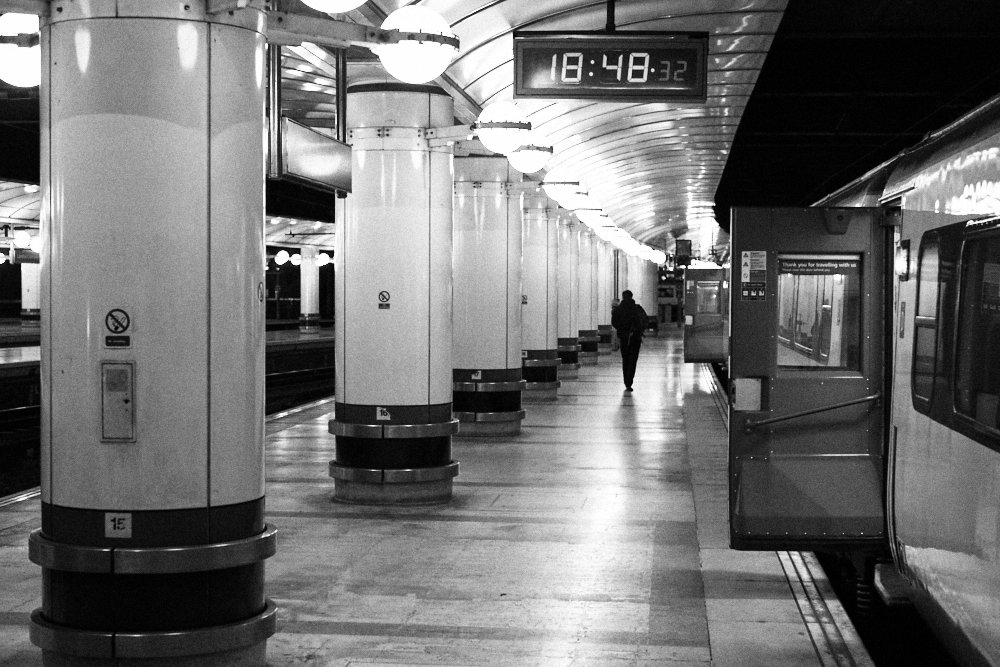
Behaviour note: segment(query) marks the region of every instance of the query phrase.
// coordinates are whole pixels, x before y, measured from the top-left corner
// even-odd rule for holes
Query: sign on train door
[[[834,546],[860,546],[884,538],[883,484],[883,333],[885,264],[884,233],[878,210],[858,208],[769,209],[735,208],[731,227],[732,287],[731,292],[729,493],[731,546],[737,549],[811,549]]]

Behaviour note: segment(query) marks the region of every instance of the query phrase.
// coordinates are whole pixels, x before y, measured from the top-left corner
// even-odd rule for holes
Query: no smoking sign
[[[106,335],[104,341],[105,348],[131,348],[131,336],[123,335],[130,329],[131,321],[129,314],[121,308],[116,308],[109,311],[105,317],[105,327],[111,335]]]

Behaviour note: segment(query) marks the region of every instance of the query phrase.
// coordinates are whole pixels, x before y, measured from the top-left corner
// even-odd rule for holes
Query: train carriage
[[[805,210],[733,211],[733,261],[760,253],[761,275],[735,274],[731,302],[734,328],[750,321],[748,313],[769,313],[775,341],[771,372],[758,361],[768,346],[733,340],[730,463],[731,542],[737,549],[810,547],[840,553],[870,573],[882,547],[889,553],[913,603],[965,664],[1000,664],[1000,100],[999,96]],[[790,252],[780,227],[794,217],[797,225],[812,223],[815,234],[796,241],[820,252],[810,257]],[[861,241],[845,257],[856,257],[857,269],[821,271],[818,265],[835,261],[853,233]],[[777,401],[784,384],[799,389]],[[837,387],[854,382],[854,390],[837,394]],[[849,291],[856,270],[861,290]]]

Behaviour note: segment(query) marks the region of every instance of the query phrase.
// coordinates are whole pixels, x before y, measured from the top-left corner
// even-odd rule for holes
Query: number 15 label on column
[[[132,538],[132,518],[131,513],[105,513],[105,538]]]

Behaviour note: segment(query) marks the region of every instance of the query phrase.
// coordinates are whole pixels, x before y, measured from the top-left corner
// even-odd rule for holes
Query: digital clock
[[[706,101],[708,33],[646,32],[586,33],[514,32],[514,98],[567,98],[609,101]]]

